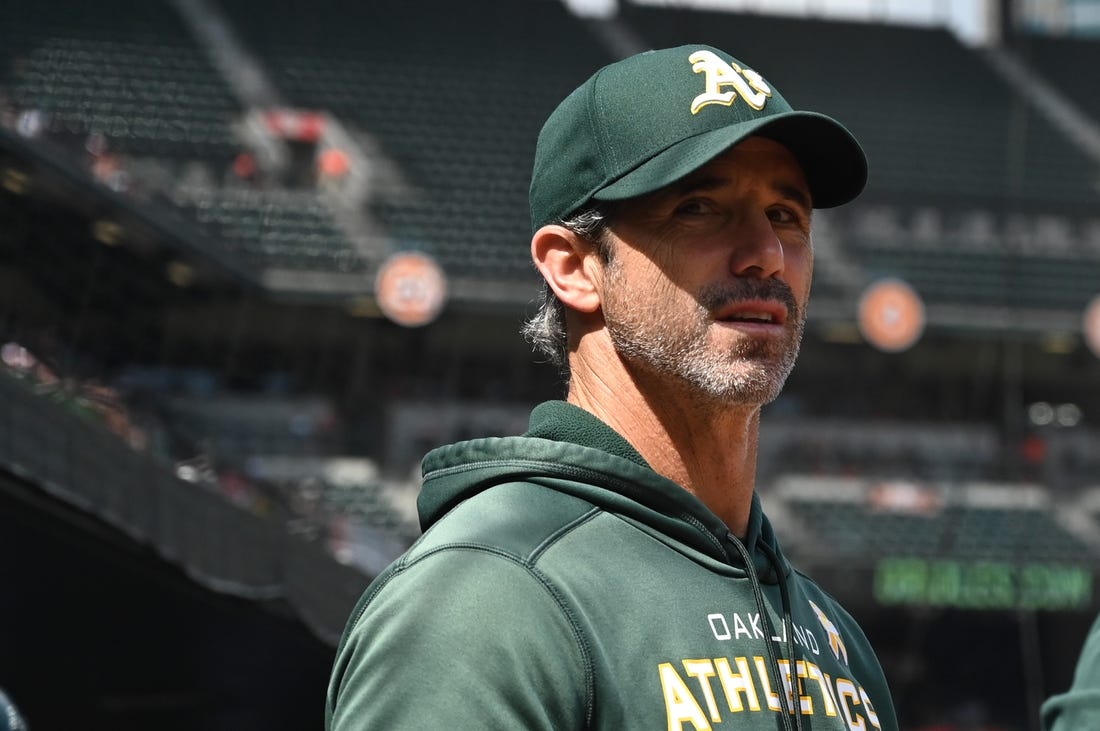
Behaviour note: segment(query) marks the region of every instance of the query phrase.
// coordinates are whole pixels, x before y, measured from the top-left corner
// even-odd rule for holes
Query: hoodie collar
[[[553,488],[572,492],[594,504],[638,520],[721,561],[741,563],[730,542],[738,540],[709,508],[686,489],[655,472],[633,446],[619,433],[591,413],[565,401],[547,401],[532,410],[528,431],[521,437],[485,438],[462,442],[433,450],[423,460],[424,487],[417,501],[423,530],[428,528],[446,512],[465,499],[495,484],[538,478],[556,478]],[[775,572],[765,552],[758,547],[759,542],[767,543],[778,556],[785,575],[792,570],[781,553],[773,531],[754,492],[746,536],[740,540],[753,558],[755,573],[768,583],[775,582]]]
[[[566,401],[554,400],[545,402],[535,407],[530,416],[529,429],[523,436],[540,438],[595,448],[629,460],[643,467],[649,467],[648,463],[623,436],[593,414]]]

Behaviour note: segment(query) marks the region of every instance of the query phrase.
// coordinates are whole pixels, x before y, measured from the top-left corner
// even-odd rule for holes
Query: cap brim
[[[591,198],[603,201],[623,200],[652,193],[686,176],[746,138],[756,135],[775,140],[789,149],[803,169],[815,208],[830,208],[849,202],[858,196],[866,184],[868,167],[866,158],[860,145],[845,127],[828,116],[814,112],[792,111],[736,124],[685,139],[667,148],[618,179],[595,192]]]

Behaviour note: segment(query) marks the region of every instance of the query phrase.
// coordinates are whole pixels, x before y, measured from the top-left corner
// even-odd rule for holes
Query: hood
[[[672,542],[726,564],[745,568],[731,541],[736,540],[722,521],[693,494],[652,470],[624,438],[594,416],[563,401],[542,403],[532,414],[530,431],[523,436],[475,439],[435,449],[422,460],[424,485],[417,502],[422,530],[427,530],[459,503],[493,486],[508,482],[528,482],[577,497],[611,513],[617,514]],[[741,541],[754,561],[754,572],[765,583],[778,581],[766,552],[777,554],[784,576],[792,570],[779,548],[773,531],[754,493],[747,534]]]

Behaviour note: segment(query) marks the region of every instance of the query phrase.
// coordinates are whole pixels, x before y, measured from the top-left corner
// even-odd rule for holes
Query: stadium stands
[[[250,188],[232,175],[233,165],[244,146],[234,129],[244,114],[240,103],[172,5],[165,2],[139,3],[120,0],[95,6],[71,1],[20,8],[6,4],[0,13],[0,107],[15,119],[10,123],[30,138],[39,138],[67,151],[71,162],[114,190],[139,198],[145,205],[171,207],[195,227],[189,233],[195,244],[219,248],[215,253],[239,257],[259,281],[267,270],[362,272],[366,264],[337,226],[316,189],[288,191]],[[223,178],[236,185],[224,188]]]
[[[230,127],[240,110],[223,80],[206,58],[172,7],[165,3],[125,0],[91,3],[65,0],[47,3],[6,3],[0,6],[0,91],[19,110],[42,115],[47,135],[72,139],[79,150],[89,134],[103,134],[111,152],[174,158],[201,158],[228,164],[238,148]]]
[[[855,235],[849,243],[868,278],[901,277],[917,290],[927,302],[966,304],[1016,308],[1059,309],[1080,312],[1097,292],[1097,284],[1100,280],[1100,258],[1070,254],[1065,256],[1009,254],[1002,250],[975,250],[958,241],[943,240],[933,249],[886,242],[879,238]]]
[[[913,421],[878,421],[871,419],[829,419],[774,417],[763,427],[759,456],[760,470],[770,481],[791,473],[810,475],[860,475],[888,480],[901,479],[960,481],[985,478],[999,472],[1005,450],[995,429],[985,424],[936,424]]]
[[[1064,489],[1100,487],[1100,431],[1095,426],[1070,429],[1059,429],[1050,434],[1046,442],[1049,460],[1055,465],[1052,478]]]
[[[201,232],[247,263],[258,273],[270,269],[363,273],[367,266],[366,261],[338,228],[322,199],[313,191],[261,191],[200,187],[177,193],[174,199],[180,210],[194,221]]]
[[[1012,41],[1013,48],[1038,71],[1047,82],[1052,84],[1089,115],[1094,122],[1100,121],[1100,100],[1097,96],[1095,74],[1088,71],[1100,68],[1100,42],[1095,39],[1059,37],[1029,34],[1016,36]]]
[[[435,256],[450,276],[532,277],[525,243],[528,232],[526,216],[529,163],[538,129],[552,105],[596,68],[610,60],[585,27],[558,2],[543,0],[503,3],[486,0],[464,4],[459,13],[452,4],[437,0],[389,1],[357,5],[327,1],[283,4],[227,3],[224,8],[247,43],[262,58],[275,84],[295,107],[330,110],[358,135],[370,137],[396,162],[415,190],[411,196],[378,196],[372,210],[396,248],[420,249]]]
[[[823,480],[790,477],[777,487],[803,528],[815,536],[814,544],[833,558],[857,565],[876,561],[884,557],[956,558],[971,561],[1056,562],[1071,563],[1098,559],[1096,544],[1086,542],[1062,525],[1051,510],[1050,496],[1042,489],[1019,485],[961,485],[952,487],[913,483],[881,483],[860,478]]]

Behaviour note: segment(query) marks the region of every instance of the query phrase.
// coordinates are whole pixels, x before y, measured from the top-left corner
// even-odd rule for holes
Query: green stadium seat
[[[18,109],[37,109],[50,115],[52,132],[80,137],[95,132],[107,135],[111,151],[132,155],[208,159],[225,165],[239,150],[231,126],[242,110],[171,4],[125,0],[85,3],[74,0],[59,0],[48,3],[6,3],[0,6],[0,89]]]

